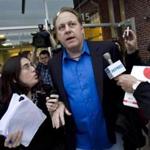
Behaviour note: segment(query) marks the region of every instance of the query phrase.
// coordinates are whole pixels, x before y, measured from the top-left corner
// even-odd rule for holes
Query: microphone
[[[104,53],[103,56],[105,59],[110,65],[114,63],[112,62],[110,53],[106,52],[108,53]]]
[[[112,79],[116,77],[126,71],[125,67],[124,66],[120,60],[117,61],[113,63],[112,58],[111,60],[111,56],[109,52],[105,53],[104,52],[103,56],[108,63],[109,65],[106,69],[105,67],[105,71],[107,75],[109,78],[110,79]]]

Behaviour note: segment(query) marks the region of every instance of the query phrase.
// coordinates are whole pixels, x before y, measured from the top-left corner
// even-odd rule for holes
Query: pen
[[[126,30],[126,35],[128,38],[129,34],[129,25]]]

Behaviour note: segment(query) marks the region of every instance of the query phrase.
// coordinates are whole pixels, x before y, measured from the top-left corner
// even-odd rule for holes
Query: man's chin
[[[66,45],[66,49],[73,49],[79,46],[75,43],[71,43]]]

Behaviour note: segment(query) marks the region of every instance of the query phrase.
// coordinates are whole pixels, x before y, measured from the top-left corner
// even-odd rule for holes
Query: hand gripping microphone
[[[111,59],[111,57],[110,53],[106,52],[108,53],[103,54],[103,56],[108,63],[109,65],[106,69],[105,67],[105,71],[109,78],[112,79],[116,77],[126,71],[126,70],[124,66],[120,60],[119,60],[114,63],[113,62]]]

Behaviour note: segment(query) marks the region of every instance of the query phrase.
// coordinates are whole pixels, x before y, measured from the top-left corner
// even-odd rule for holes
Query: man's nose
[[[65,27],[65,31],[68,32],[70,32],[70,28],[69,25],[66,25]]]

